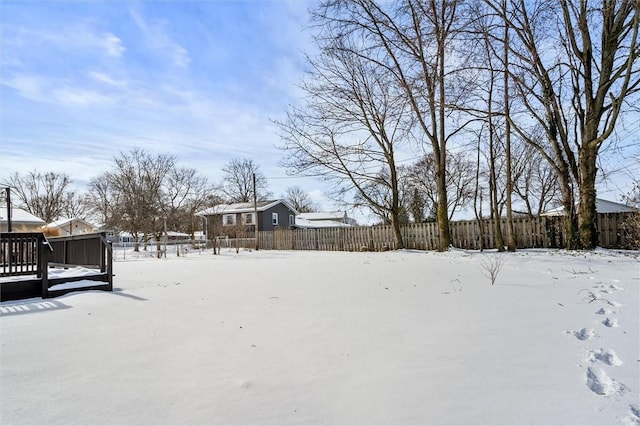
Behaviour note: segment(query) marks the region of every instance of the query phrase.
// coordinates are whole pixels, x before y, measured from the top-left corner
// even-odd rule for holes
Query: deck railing
[[[84,286],[83,289],[94,289],[110,291],[113,289],[113,262],[112,247],[104,232],[101,233],[52,238],[48,240],[42,233],[2,233],[0,240],[0,277],[25,276],[19,279],[3,280],[1,284],[0,297],[1,301],[31,297],[54,297],[73,290],[67,289],[55,289],[50,287],[64,282],[82,280],[101,281],[92,286]],[[49,278],[49,266],[82,266],[93,269],[100,269],[95,273],[85,276],[58,278]]]

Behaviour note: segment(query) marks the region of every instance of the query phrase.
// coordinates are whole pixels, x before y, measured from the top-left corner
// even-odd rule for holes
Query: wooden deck
[[[42,233],[2,233],[0,237],[0,277],[14,277],[0,281],[0,301],[15,300],[38,297],[47,298],[60,296],[73,291],[100,290],[113,291],[113,260],[111,243],[106,240],[105,233],[90,234],[47,239]],[[97,270],[87,275],[63,277],[49,277],[52,264],[66,267],[85,266]],[[96,285],[89,285],[70,288],[66,287],[55,289],[58,285],[82,280],[96,281]]]

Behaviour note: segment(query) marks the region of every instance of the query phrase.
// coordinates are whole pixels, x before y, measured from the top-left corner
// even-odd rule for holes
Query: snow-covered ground
[[[54,299],[1,303],[1,371],[0,424],[640,424],[640,264],[638,253],[529,251],[503,255],[460,251],[445,253],[402,251],[384,253],[225,251],[220,255],[192,252],[185,257],[131,259],[115,262],[114,292],[78,292]],[[504,261],[492,286],[486,270]]]

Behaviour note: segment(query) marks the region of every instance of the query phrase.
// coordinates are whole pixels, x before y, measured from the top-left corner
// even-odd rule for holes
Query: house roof
[[[20,208],[11,208],[11,219],[12,223],[17,224],[27,224],[44,225],[45,221]],[[7,223],[7,210],[5,205],[0,208],[0,222]]]
[[[242,202],[244,203],[223,204],[217,205],[196,213],[196,216],[208,216],[224,214],[243,213],[249,213],[254,211],[254,202]],[[256,203],[257,211],[265,211],[281,203],[285,205],[290,210],[297,214],[297,212],[289,203],[284,200],[272,200],[268,201],[260,201]]]
[[[98,228],[94,225],[82,219],[76,218],[62,218],[55,221],[45,225],[45,228],[60,228],[70,224],[71,222],[76,223],[80,222],[88,227],[97,229]]]
[[[331,212],[318,212],[300,213],[297,217],[302,219],[311,221],[326,220],[332,220],[334,221],[339,220],[343,220],[347,217],[346,212],[342,211],[335,211]]]
[[[639,211],[631,206],[607,200],[596,198],[596,213],[615,213],[630,212],[634,212]],[[558,207],[558,208],[547,211],[541,214],[543,216],[561,216],[565,214],[564,207]]]
[[[327,228],[346,227],[350,227],[353,225],[342,222],[331,220],[310,220],[299,217],[302,215],[298,215],[295,219],[295,227],[300,228]]]
[[[186,233],[177,232],[173,231],[166,231],[165,235],[166,235],[169,237],[190,237],[190,235]]]

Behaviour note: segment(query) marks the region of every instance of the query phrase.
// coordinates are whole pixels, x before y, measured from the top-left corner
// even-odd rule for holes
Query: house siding
[[[243,216],[247,213],[254,213],[254,210],[247,210],[239,213],[235,213],[236,224],[231,226],[223,226],[223,217],[225,213],[210,215],[206,215],[208,219],[208,230],[207,235],[211,238],[214,236],[227,236],[231,238],[238,237],[252,237],[255,231],[255,225],[244,225]],[[282,229],[289,228],[289,215],[295,216],[296,212],[290,209],[284,203],[279,203],[266,210],[257,212],[256,223],[260,231],[272,231],[275,229]],[[272,222],[272,213],[278,213],[278,225],[274,226]]]
[[[259,229],[265,231],[272,231],[275,229],[284,229],[289,228],[289,215],[295,215],[295,213],[289,209],[283,204],[279,204],[268,209],[263,212],[259,212],[260,220],[261,225]],[[272,213],[278,213],[278,225],[274,227],[272,220]]]

